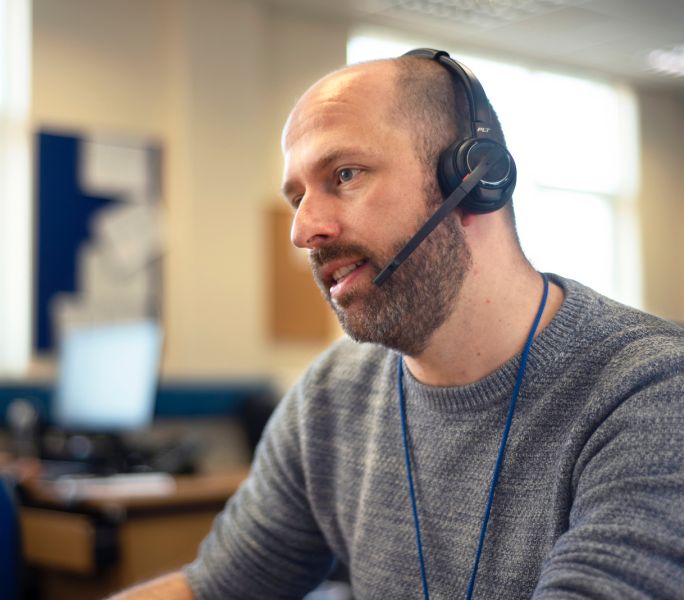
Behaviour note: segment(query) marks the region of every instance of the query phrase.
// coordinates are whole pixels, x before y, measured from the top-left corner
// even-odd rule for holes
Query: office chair
[[[2,598],[9,600],[19,600],[21,584],[21,551],[19,518],[15,487],[11,477],[0,474],[0,589]]]

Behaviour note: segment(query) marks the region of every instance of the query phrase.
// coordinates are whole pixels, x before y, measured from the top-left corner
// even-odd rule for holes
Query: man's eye
[[[341,183],[345,183],[350,181],[360,170],[357,168],[343,168],[338,171],[338,178]]]

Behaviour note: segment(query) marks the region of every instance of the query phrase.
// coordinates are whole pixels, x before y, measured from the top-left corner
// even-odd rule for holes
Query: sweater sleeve
[[[620,382],[631,391],[617,400],[609,413],[585,415],[593,423],[590,433],[586,434],[573,474],[571,508],[565,533],[558,538],[543,564],[540,578],[533,596],[534,600],[567,599],[666,599],[682,598],[684,587],[684,377],[681,367],[674,372],[671,365],[666,376],[654,368],[647,382]],[[605,397],[615,390],[604,389],[598,391]]]
[[[216,519],[211,532],[201,545],[198,557],[185,571],[194,594],[199,600],[226,599],[300,598],[319,583],[331,568],[333,558],[310,511],[300,454],[302,416],[300,402],[304,389],[302,383],[292,389],[280,403],[268,425],[258,449],[250,476]]]

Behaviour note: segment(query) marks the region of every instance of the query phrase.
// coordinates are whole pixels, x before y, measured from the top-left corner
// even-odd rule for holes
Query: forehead
[[[297,103],[290,115],[283,131],[282,146],[285,156],[295,148],[323,133],[336,136],[340,141],[343,136],[355,139],[360,145],[373,143],[373,137],[384,136],[397,129],[396,124],[392,123],[394,85],[393,69],[388,65],[371,64],[356,68],[352,67],[333,74],[318,82],[307,91]]]

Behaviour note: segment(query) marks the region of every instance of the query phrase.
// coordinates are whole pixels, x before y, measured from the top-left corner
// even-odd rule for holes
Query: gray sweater
[[[520,394],[486,536],[474,595],[475,599],[684,598],[684,329],[616,303],[576,283],[552,276],[565,289],[566,298],[555,318],[534,342]],[[395,375],[398,355],[381,347],[341,340],[313,364],[280,404],[260,445],[251,476],[217,519],[195,562],[185,570],[198,599],[300,598],[324,577],[335,558],[349,567],[355,599],[415,599],[423,597],[404,461]],[[441,388],[422,385],[405,372],[407,414],[428,581],[432,600],[463,598],[472,565],[491,475],[520,358],[514,358],[486,378],[464,387]]]

